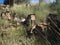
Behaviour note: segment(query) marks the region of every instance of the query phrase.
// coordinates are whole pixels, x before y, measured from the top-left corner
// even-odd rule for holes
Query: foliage
[[[40,45],[42,43],[40,43],[36,40],[34,36],[33,35],[30,39],[26,37],[26,30],[24,26],[20,24],[20,26],[16,28],[12,27],[9,27],[7,26],[9,26],[9,22],[5,23],[6,20],[4,20],[0,19],[0,26],[5,25],[6,26],[9,28],[5,29],[8,31],[5,32],[1,30],[0,31],[0,45],[19,45],[20,41],[19,43],[19,40],[22,40],[23,43],[27,45],[38,45],[36,44]],[[17,13],[17,17],[22,17],[20,16],[27,17],[29,14],[34,13],[36,14],[36,18],[39,23],[41,20],[45,20],[45,19],[49,12],[48,9],[48,5],[39,5],[41,6],[37,5],[31,6],[26,7],[25,4],[20,4],[22,5],[15,5],[15,6],[11,8],[11,12],[13,13],[16,12]],[[3,37],[2,35],[3,33]],[[1,12],[0,11],[0,13],[1,13]],[[43,17],[43,15],[44,15],[44,16]]]
[[[30,38],[27,38],[26,36],[27,34],[26,33],[26,29],[21,23],[19,27],[15,27],[17,28],[11,26],[11,27],[8,27],[9,25],[9,22],[8,21],[5,23],[6,20],[2,20],[0,17],[0,27],[4,25],[7,26],[8,28],[6,29],[8,31],[2,31],[0,28],[0,45],[20,45],[20,40],[22,40],[22,42],[26,45],[45,45],[45,42],[48,43],[47,40],[42,40],[44,39],[39,40],[39,38],[38,41],[34,35]],[[50,8],[49,7],[49,5],[48,4],[42,5],[38,5],[38,4],[31,6],[27,6],[24,4],[19,5],[15,5],[15,6],[11,8],[11,12],[13,13],[16,12],[17,17],[22,17],[20,16],[24,17],[27,17],[29,14],[34,13],[36,14],[36,22],[38,23],[39,22],[40,24],[40,21],[45,21],[46,17],[49,13],[49,10],[51,8],[51,10],[57,11],[59,15],[60,13],[60,9],[59,2],[57,5],[54,1],[53,5],[51,2],[50,7]],[[58,44],[55,43],[54,45],[60,45],[60,42],[58,40]],[[16,0],[17,2],[21,1],[21,0]],[[21,3],[24,2],[23,0],[22,1]],[[1,9],[0,12],[1,14]],[[38,38],[40,37],[36,37]]]
[[[50,6],[50,10],[56,11],[58,13],[56,13],[58,16],[58,21],[60,18],[60,5],[59,7],[60,3],[60,0],[56,0],[56,2],[51,3]]]
[[[41,5],[39,6],[38,4],[33,6],[29,6],[27,7],[23,4],[21,5],[16,5],[12,8],[11,9],[13,13],[13,11],[17,12],[18,17],[19,16],[23,16],[26,17],[30,14],[35,13],[36,15],[36,17],[37,21],[44,20],[45,20],[45,19],[49,12],[49,8],[48,5]],[[43,15],[44,15],[44,16],[43,17]]]
[[[19,4],[26,3],[30,2],[30,0],[15,0],[15,3]]]

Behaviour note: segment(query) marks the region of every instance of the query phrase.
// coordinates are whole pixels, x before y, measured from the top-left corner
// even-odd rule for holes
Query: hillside
[[[31,38],[27,38],[27,36],[26,36],[27,34],[26,34],[26,28],[24,27],[24,25],[21,24],[19,26],[16,27],[13,27],[13,26],[9,26],[11,22],[8,21],[4,19],[1,19],[1,17],[0,17],[0,45],[46,45],[47,44],[47,45],[51,45],[50,42],[47,39],[43,39],[40,37],[40,40],[39,37],[37,37],[33,35],[33,36],[31,36]],[[20,17],[25,17],[26,18],[28,15],[33,13],[33,14],[36,14],[36,21],[37,23],[40,23],[42,20],[44,22],[46,21],[46,18],[50,12],[49,12],[49,5],[48,4],[44,4],[42,5],[42,4],[41,5],[34,5],[34,6],[25,6],[25,4],[21,4],[21,5],[14,5],[13,7],[11,7],[9,11],[13,13],[15,12],[16,13],[16,17],[19,17],[20,18]],[[0,10],[0,14],[1,14],[2,11],[5,11],[2,8],[0,8],[1,10]],[[3,27],[4,25],[5,27]],[[1,15],[0,15],[1,16]],[[13,23],[13,22],[12,22]],[[44,38],[45,38],[45,37]]]

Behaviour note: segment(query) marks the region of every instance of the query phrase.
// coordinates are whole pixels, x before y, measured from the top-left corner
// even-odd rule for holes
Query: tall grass
[[[25,5],[16,5],[12,8],[11,9],[11,10],[16,12],[18,16],[23,16],[27,17],[27,15],[34,13],[36,14],[36,18],[38,21],[42,20],[46,20],[45,19],[49,12],[49,8],[48,5],[36,5],[31,7],[31,6],[26,7]]]
[[[26,37],[26,30],[24,26],[22,25],[21,24],[18,28],[10,27],[6,29],[8,31],[4,32],[1,30],[0,31],[1,31],[0,36],[0,45],[19,45],[20,41],[19,43],[19,40],[23,40],[21,41],[27,45],[38,45],[35,43],[38,43],[35,38],[34,35],[31,39],[27,38]],[[48,5],[39,5],[41,6],[37,5],[31,7],[29,6],[27,7],[23,5],[15,5],[15,6],[11,8],[12,13],[15,12],[16,12],[18,17],[20,16],[27,17],[29,14],[34,13],[36,14],[37,23],[38,22],[42,21],[40,20],[45,20],[47,15],[48,15],[49,11],[48,9],[49,9]],[[8,21],[6,24],[4,20],[0,19],[0,26],[4,25],[4,23],[7,27],[7,23],[8,25],[9,23]],[[3,32],[3,38],[1,35]],[[40,44],[39,43],[39,45],[40,45]]]

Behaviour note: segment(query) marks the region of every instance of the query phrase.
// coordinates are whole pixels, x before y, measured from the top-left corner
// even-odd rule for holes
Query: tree
[[[52,10],[57,11],[58,14],[60,14],[60,0],[56,0],[56,2],[53,2],[50,6],[50,7]]]
[[[4,4],[7,5],[13,6],[13,4],[14,0],[4,0]]]
[[[56,3],[59,3],[60,1],[60,0],[56,0]]]
[[[39,4],[44,1],[45,0],[39,0]]]

